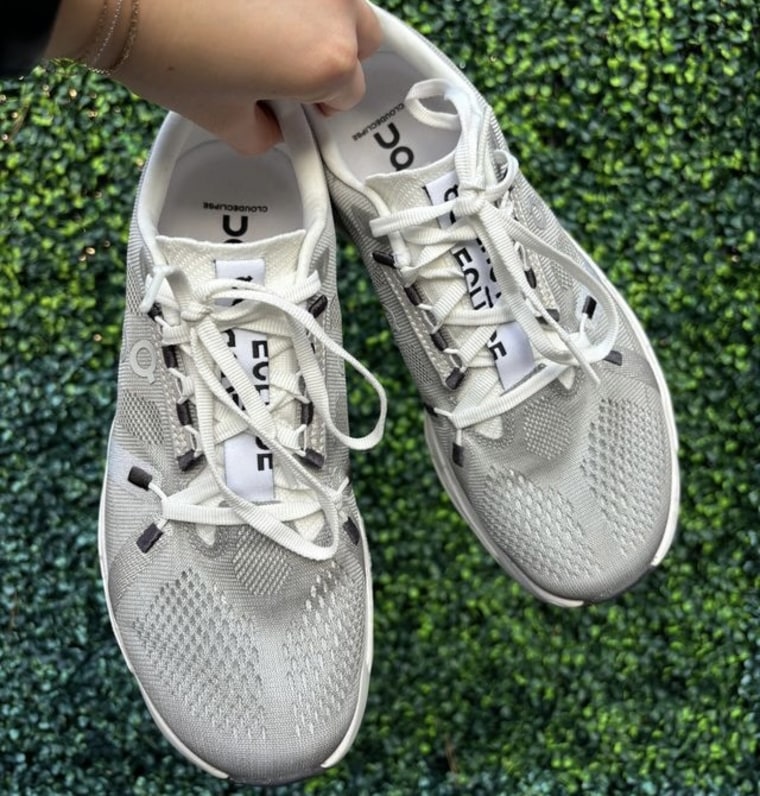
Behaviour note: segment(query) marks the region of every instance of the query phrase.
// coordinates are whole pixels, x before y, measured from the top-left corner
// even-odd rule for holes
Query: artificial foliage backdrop
[[[367,710],[358,738],[343,763],[319,778],[270,792],[280,794],[685,794],[757,794],[760,790],[760,260],[760,13],[756,0],[491,0],[388,1],[384,4],[442,47],[490,99],[526,175],[623,292],[650,334],[671,386],[679,428],[683,499],[678,537],[661,568],[625,595],[603,605],[570,611],[543,605],[510,581],[476,542],[437,483],[422,437],[422,414],[374,294],[350,243],[341,244],[340,275],[347,346],[378,374],[392,399],[386,437],[377,450],[354,457],[355,484],[371,542],[376,600],[375,660]],[[78,68],[47,66],[0,86],[0,792],[8,796],[116,795],[190,796],[260,792],[217,780],[184,762],[155,728],[110,631],[96,554],[98,506],[108,431],[114,404],[128,225],[139,173],[164,112],[113,83]],[[352,416],[361,425],[365,409],[356,385]]]

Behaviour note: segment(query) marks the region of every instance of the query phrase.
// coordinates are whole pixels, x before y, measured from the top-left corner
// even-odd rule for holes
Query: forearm
[[[111,23],[109,17],[113,16],[113,9],[109,7],[117,0],[65,0],[59,0],[59,10],[44,54],[45,58],[61,58],[78,59],[82,57],[88,46],[99,34],[103,34]],[[117,38],[114,34],[113,39]]]

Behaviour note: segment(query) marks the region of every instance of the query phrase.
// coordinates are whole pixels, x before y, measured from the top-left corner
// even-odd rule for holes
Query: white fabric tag
[[[224,464],[227,484],[235,493],[252,502],[265,502],[274,500],[274,482],[273,457],[269,448],[255,435],[245,432],[224,441]],[[269,382],[269,357],[268,342],[265,335],[242,329],[231,329],[225,333],[230,347],[262,399],[267,405],[270,401]],[[261,259],[253,260],[216,260],[216,270],[218,278],[233,279],[263,285],[265,277],[265,262]],[[222,382],[231,394],[232,388],[223,376]],[[231,306],[235,301],[225,299],[224,304]]]
[[[531,345],[527,336],[517,322],[509,322],[499,326],[495,333],[489,341],[488,346],[493,356],[502,385],[506,391],[514,386],[535,369],[535,361]]]
[[[263,286],[265,283],[265,263],[263,259],[258,258],[250,260],[226,260],[218,259],[215,261],[217,277],[223,279],[235,279],[246,283],[257,284]],[[230,299],[219,299],[218,302],[220,306],[230,306],[234,304],[234,301]]]
[[[489,256],[481,241],[475,240],[455,245],[451,252],[461,269],[465,278],[473,308],[477,310],[489,309],[501,304],[501,289],[495,277]],[[509,322],[499,326],[488,344],[494,359],[501,382],[505,390],[509,389],[534,370],[535,362],[529,339],[517,322]],[[426,191],[433,205],[450,201],[458,196],[458,180],[456,172],[450,172],[426,184]],[[440,216],[439,223],[444,230],[454,224],[456,220],[453,213]]]

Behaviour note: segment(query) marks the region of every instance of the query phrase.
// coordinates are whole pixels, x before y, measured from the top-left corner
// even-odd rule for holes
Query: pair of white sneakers
[[[632,312],[591,259],[567,233],[521,173],[484,98],[440,50],[395,17],[377,8],[385,42],[365,64],[367,95],[356,109],[329,118],[296,104],[273,103],[285,142],[263,156],[245,159],[174,113],[165,117],[139,185],[128,252],[127,293],[117,409],[110,440],[100,519],[100,556],[110,615],[119,644],[159,728],[188,759],[216,776],[262,785],[305,779],[338,762],[349,749],[363,719],[372,660],[372,585],[368,542],[349,478],[349,452],[373,447],[382,436],[387,401],[379,381],[343,348],[336,280],[336,238],[333,209],[360,251],[425,407],[425,433],[438,476],[461,514],[501,567],[539,598],[566,607],[605,600],[629,588],[662,560],[674,537],[678,506],[677,438],[668,389],[651,347]],[[377,392],[378,418],[374,429],[359,439],[349,434],[344,365],[353,366]]]

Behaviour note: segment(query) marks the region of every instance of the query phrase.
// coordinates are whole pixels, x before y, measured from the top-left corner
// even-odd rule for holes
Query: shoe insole
[[[329,117],[325,122],[349,169],[361,180],[373,174],[384,174],[430,164],[453,150],[459,138],[459,132],[430,127],[416,120],[405,106],[405,99],[410,87],[425,77],[397,54],[380,51],[363,63],[367,88],[364,99],[352,110]],[[435,109],[445,109],[446,102],[437,107],[435,102],[425,102]]]
[[[178,159],[168,189],[158,226],[159,234],[174,237],[183,237],[212,242],[252,242],[302,228],[304,222],[300,192],[290,159],[281,149],[275,148],[262,155],[251,157],[240,156],[220,141],[208,141],[189,150]]]

